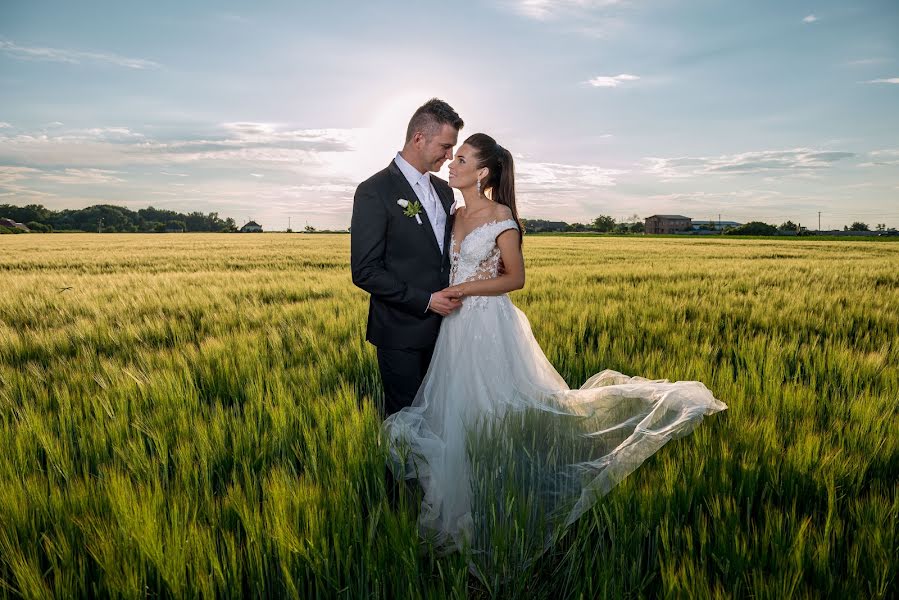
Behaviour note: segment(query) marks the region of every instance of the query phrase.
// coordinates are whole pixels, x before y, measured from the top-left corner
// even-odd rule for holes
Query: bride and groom
[[[420,533],[444,550],[471,550],[471,568],[477,573],[508,563],[510,552],[524,564],[540,555],[562,531],[670,439],[686,435],[707,415],[726,409],[701,382],[650,380],[604,369],[577,389],[570,389],[542,352],[527,319],[506,294],[525,285],[521,226],[516,209],[513,156],[489,136],[479,132],[467,138],[453,155],[463,121],[447,103],[434,98],[417,109],[408,123],[405,145],[387,167],[358,186],[354,200],[351,229],[351,263],[353,283],[371,295],[366,339],[376,347],[384,394],[382,427],[390,453],[389,468],[398,479],[418,479],[424,493],[418,520]],[[432,174],[450,159],[448,183]],[[454,201],[453,188],[461,193],[462,201]]]

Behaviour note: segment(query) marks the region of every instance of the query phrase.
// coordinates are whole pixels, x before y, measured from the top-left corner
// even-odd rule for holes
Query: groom
[[[461,302],[444,292],[449,280],[449,248],[453,217],[449,212],[454,200],[452,190],[445,181],[431,174],[451,159],[463,121],[447,103],[434,97],[417,109],[409,121],[404,146],[387,167],[360,184],[356,189],[351,222],[351,266],[353,283],[371,294],[366,339],[377,347],[377,355],[384,393],[384,406],[378,409],[383,419],[412,403],[430,362],[442,318],[461,306]]]

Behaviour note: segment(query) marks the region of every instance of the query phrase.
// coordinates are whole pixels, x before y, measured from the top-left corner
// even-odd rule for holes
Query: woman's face
[[[463,189],[475,186],[479,172],[482,178],[487,173],[487,168],[477,169],[478,158],[476,150],[471,146],[467,144],[463,144],[457,151],[453,160],[448,167],[449,173],[449,185],[454,188]]]

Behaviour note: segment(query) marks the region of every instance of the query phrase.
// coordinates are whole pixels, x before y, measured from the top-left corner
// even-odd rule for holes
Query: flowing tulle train
[[[540,555],[562,531],[668,441],[688,433],[707,415],[727,408],[700,381],[647,380],[606,369],[590,378],[580,389],[570,390],[539,347],[525,315],[506,296],[467,298],[468,305],[444,320],[429,370],[412,406],[390,416],[384,423],[394,473],[401,478],[418,478],[424,492],[419,519],[420,533],[442,549],[471,551],[471,569],[479,575],[496,568],[500,560],[525,565]]]

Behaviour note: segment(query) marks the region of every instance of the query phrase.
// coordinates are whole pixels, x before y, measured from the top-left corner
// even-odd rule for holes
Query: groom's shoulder
[[[371,176],[359,184],[358,185],[356,191],[358,193],[362,192],[371,193],[379,191],[389,186],[390,176],[389,168],[384,168]]]

